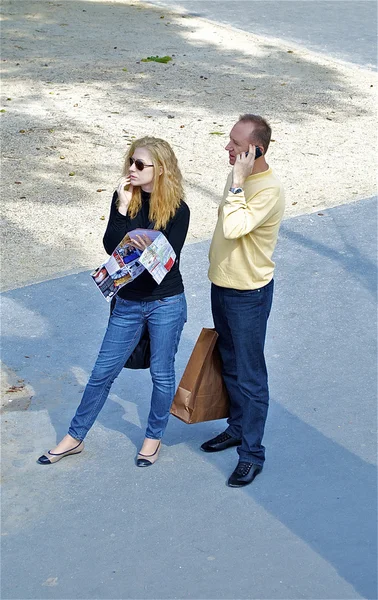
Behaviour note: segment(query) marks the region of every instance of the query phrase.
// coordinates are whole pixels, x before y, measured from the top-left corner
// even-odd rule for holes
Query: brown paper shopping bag
[[[193,350],[175,395],[171,409],[171,414],[189,424],[229,417],[229,401],[227,391],[221,375],[221,361],[218,348],[216,344],[218,335],[214,329],[203,328]]]

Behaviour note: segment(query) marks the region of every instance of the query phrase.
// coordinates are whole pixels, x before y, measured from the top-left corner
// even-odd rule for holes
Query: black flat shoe
[[[227,485],[230,487],[242,487],[247,485],[251,483],[255,478],[262,470],[262,466],[252,463],[243,461],[239,461],[236,468],[228,480]]]
[[[65,452],[57,454],[54,454],[49,451],[44,455],[40,456],[37,460],[38,463],[43,465],[52,464],[60,460],[65,457],[70,455],[79,454],[83,451],[84,447],[83,441],[80,441],[78,445],[71,449]]]
[[[241,439],[234,438],[227,433],[228,432],[224,432],[213,438],[207,441],[200,446],[201,450],[205,452],[216,452],[221,451],[230,447],[237,446],[241,445]]]
[[[150,466],[155,463],[158,458],[159,452],[161,447],[161,443],[160,441],[155,451],[152,455],[144,455],[140,453],[138,453],[136,462],[136,466],[141,467],[146,467]]]

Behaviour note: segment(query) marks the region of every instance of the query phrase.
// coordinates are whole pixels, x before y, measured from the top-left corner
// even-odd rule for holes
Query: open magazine
[[[160,284],[164,277],[171,269],[176,259],[176,255],[172,247],[164,235],[159,231],[147,229],[135,229],[127,234],[121,241],[108,260],[92,273],[91,276],[99,290],[108,302],[118,292],[120,288],[132,281],[147,269],[157,283]],[[143,251],[136,248],[133,242],[139,234],[139,236],[145,235],[151,240],[151,244]]]

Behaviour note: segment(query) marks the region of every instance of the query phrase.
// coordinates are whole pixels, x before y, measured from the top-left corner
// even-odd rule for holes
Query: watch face
[[[238,193],[242,192],[243,191],[242,188],[238,187],[240,188],[230,188],[230,192],[235,194]]]

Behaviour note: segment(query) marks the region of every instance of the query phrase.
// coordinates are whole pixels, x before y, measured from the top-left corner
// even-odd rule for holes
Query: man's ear
[[[161,165],[159,168],[159,176],[163,174],[163,169]]]

